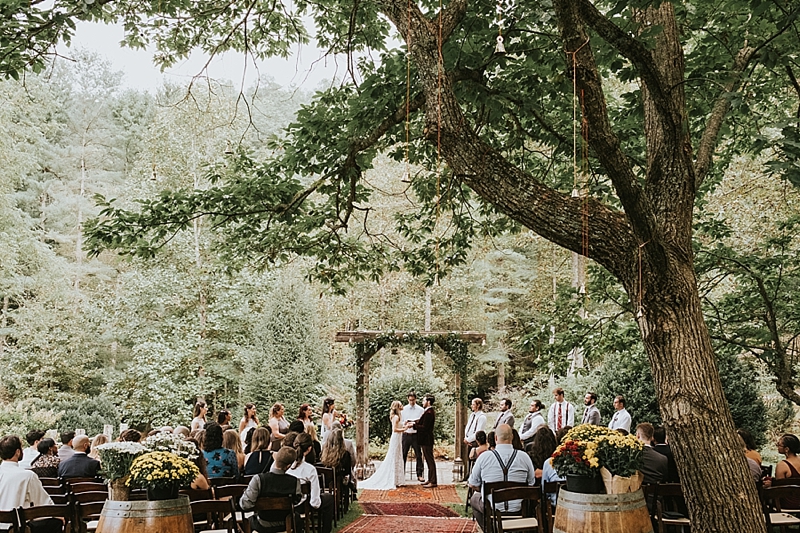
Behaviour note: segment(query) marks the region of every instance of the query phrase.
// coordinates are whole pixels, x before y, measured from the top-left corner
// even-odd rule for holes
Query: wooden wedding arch
[[[371,358],[384,347],[399,345],[410,345],[423,349],[430,349],[435,345],[442,349],[450,359],[455,378],[456,403],[455,412],[455,460],[462,463],[466,455],[466,447],[463,443],[463,436],[467,418],[466,399],[466,379],[472,359],[468,349],[469,344],[485,344],[486,334],[472,331],[453,332],[445,331],[338,331],[335,337],[335,342],[344,342],[354,345],[355,350],[357,374],[356,383],[356,446],[357,464],[366,466],[369,462],[369,370]]]

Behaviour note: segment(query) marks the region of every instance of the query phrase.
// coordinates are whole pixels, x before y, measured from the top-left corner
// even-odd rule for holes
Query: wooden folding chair
[[[303,503],[299,506],[301,512],[300,517],[303,521],[304,527],[305,533],[320,532],[320,520],[318,516],[315,516],[318,514],[312,507],[310,503],[311,495],[311,485],[307,482],[301,482],[301,492],[304,498]]]
[[[55,478],[42,477],[41,476],[40,481],[44,487],[51,486],[58,486],[62,485],[61,479]]]
[[[76,533],[92,533],[96,531],[100,515],[105,504],[105,501],[99,502],[91,502],[83,503],[75,500],[74,504],[75,508],[75,518],[73,530]],[[93,493],[82,493],[82,495],[87,494]],[[80,495],[73,495],[73,497]]]
[[[43,485],[43,487],[47,493],[51,496],[56,495],[66,495],[69,491],[69,487],[65,485]]]
[[[487,496],[491,495],[492,491],[501,489],[510,488],[527,487],[528,485],[523,482],[507,481],[485,482],[482,487],[483,501],[484,528],[484,533],[495,533],[493,530],[493,519],[494,511]]]
[[[194,524],[196,533],[235,533],[238,531],[233,513],[234,509],[230,498],[218,500],[199,500],[190,503],[191,507],[192,513],[195,518]],[[205,516],[205,522],[198,522],[197,516]]]
[[[295,520],[294,505],[293,497],[289,496],[278,496],[274,497],[267,496],[259,497],[256,501],[253,510],[256,513],[263,511],[285,511],[286,515],[285,519],[286,533],[296,533],[297,531]]]
[[[557,500],[559,492],[565,485],[565,481],[553,481],[549,482],[544,482],[541,487],[543,496],[542,501],[542,518],[546,521],[547,527],[547,532],[552,533],[553,531],[555,510],[550,495],[554,494]]]
[[[20,507],[18,511],[20,531],[26,531],[32,521],[36,520],[51,519],[55,522],[61,522],[61,532],[69,532],[72,519],[73,511],[71,506],[67,504],[60,505],[50,505],[31,507],[26,508]]]
[[[677,483],[659,483],[653,492],[654,502],[654,514],[659,533],[665,533],[667,527],[674,528],[679,528],[682,533],[692,525],[686,513],[686,506],[682,490],[681,485]]]
[[[212,500],[214,499],[214,495],[211,489],[182,489],[178,492],[189,497],[190,501]]]
[[[317,465],[315,467],[318,474],[322,476],[322,480],[320,484],[321,490],[334,496],[334,526],[335,528],[340,517],[340,506],[339,501],[341,496],[338,489],[338,485],[334,469]]]
[[[73,493],[88,492],[93,492],[108,491],[108,487],[105,483],[91,482],[80,482],[76,483],[70,483],[69,488]]]
[[[761,491],[761,496],[765,519],[768,531],[772,531],[776,526],[780,528],[781,533],[787,533],[790,526],[800,526],[800,518],[797,517],[784,510],[784,500],[800,500],[800,486],[794,485],[782,485],[784,486],[764,487]]]
[[[536,486],[527,486],[492,490],[491,495],[494,509],[492,519],[495,533],[513,532],[517,533],[526,532],[544,533],[546,525],[542,516],[542,495],[541,488]],[[521,499],[521,510],[513,516],[501,512],[502,504]]]
[[[6,511],[0,511],[0,525],[5,529],[0,529],[0,531],[11,533],[19,533],[19,519],[17,509]]]
[[[231,499],[234,508],[235,516],[235,520],[243,531],[246,531],[249,526],[249,517],[253,515],[253,512],[245,512],[240,510],[239,502],[248,485],[238,484],[236,485],[227,485],[214,488],[214,492],[215,498],[219,500],[224,499]]]
[[[228,485],[238,484],[238,478],[234,477],[215,477],[213,478],[209,478],[209,483],[211,487],[214,487]]]

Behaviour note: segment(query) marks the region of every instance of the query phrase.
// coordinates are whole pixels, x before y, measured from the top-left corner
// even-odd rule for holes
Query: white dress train
[[[380,466],[372,476],[366,480],[358,483],[358,489],[375,490],[391,490],[404,484],[405,474],[403,466],[402,453],[402,442],[403,428],[399,424],[399,417],[395,416],[392,420],[392,433],[387,454]]]

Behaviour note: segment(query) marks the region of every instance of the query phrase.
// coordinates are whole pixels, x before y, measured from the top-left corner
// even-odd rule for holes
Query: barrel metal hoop
[[[644,507],[644,501],[640,501],[622,504],[615,504],[599,505],[595,504],[590,506],[583,503],[574,503],[570,501],[559,501],[557,505],[566,509],[587,512],[617,512],[633,510]]]

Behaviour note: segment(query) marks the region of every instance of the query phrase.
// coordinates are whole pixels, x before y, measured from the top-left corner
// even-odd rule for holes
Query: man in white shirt
[[[583,424],[600,425],[601,421],[601,415],[598,408],[596,407],[597,397],[596,393],[592,392],[587,392],[584,399],[585,408],[581,423]]]
[[[524,418],[522,426],[520,430],[520,438],[522,441],[524,446],[526,446],[532,442],[534,435],[539,428],[546,424],[543,416],[541,412],[543,410],[544,406],[540,400],[536,399],[531,402],[528,415]]]
[[[319,512],[321,520],[321,533],[331,533],[335,501],[333,495],[321,492],[317,471],[313,464],[308,463],[306,459],[313,449],[312,437],[305,432],[296,437],[293,446],[298,454],[298,458],[286,473],[310,484],[309,505]],[[304,502],[304,495],[300,503]]]
[[[500,413],[497,418],[494,425],[495,432],[501,424],[506,424],[513,428],[515,424],[515,420],[513,414],[511,410],[512,402],[510,399],[506,398],[501,400],[500,407]]]
[[[37,447],[39,442],[44,436],[45,432],[37,429],[29,431],[26,435],[25,438],[29,446],[23,450],[23,455],[19,463],[20,468],[30,469],[31,463],[39,454]]]
[[[483,410],[483,401],[479,398],[474,398],[471,403],[472,412],[470,415],[465,428],[464,443],[470,446],[476,446],[477,444],[475,436],[476,433],[484,429],[486,421],[486,416]]]
[[[424,463],[421,448],[418,441],[417,430],[413,428],[413,425],[406,425],[406,422],[413,422],[419,420],[425,410],[416,403],[417,398],[415,392],[412,391],[408,393],[408,403],[401,412],[401,421],[407,428],[403,434],[402,439],[402,449],[404,469],[409,449],[413,448],[416,459],[416,471],[419,482],[425,482],[424,473]]]
[[[548,413],[548,425],[555,435],[564,427],[569,426],[574,426],[574,418],[575,410],[574,406],[565,400],[565,393],[563,388],[559,387],[553,390],[554,402],[551,406]]]
[[[625,401],[624,397],[620,395],[615,397],[613,404],[616,411],[612,418],[612,419],[608,426],[611,430],[623,429],[628,433],[630,432],[631,420],[631,416],[625,408]]]
[[[496,444],[495,450],[490,450],[481,454],[476,461],[469,478],[468,483],[475,491],[470,501],[474,516],[481,530],[485,531],[484,499],[491,496],[483,494],[484,483],[503,481],[511,481],[524,483],[530,486],[534,485],[536,480],[534,466],[529,456],[523,451],[515,450],[512,445],[512,428],[506,424],[502,424],[495,429]],[[521,500],[508,502],[508,509],[502,509],[511,513],[521,510]]]
[[[19,467],[18,463],[23,453],[21,441],[17,436],[8,436],[0,440],[0,458],[2,462],[0,466],[0,510],[12,510],[18,507],[29,507],[47,505],[52,505],[53,501],[43,488],[40,480],[34,472]],[[61,531],[61,522],[57,519],[41,520],[32,531],[36,533],[47,533],[55,531]]]

